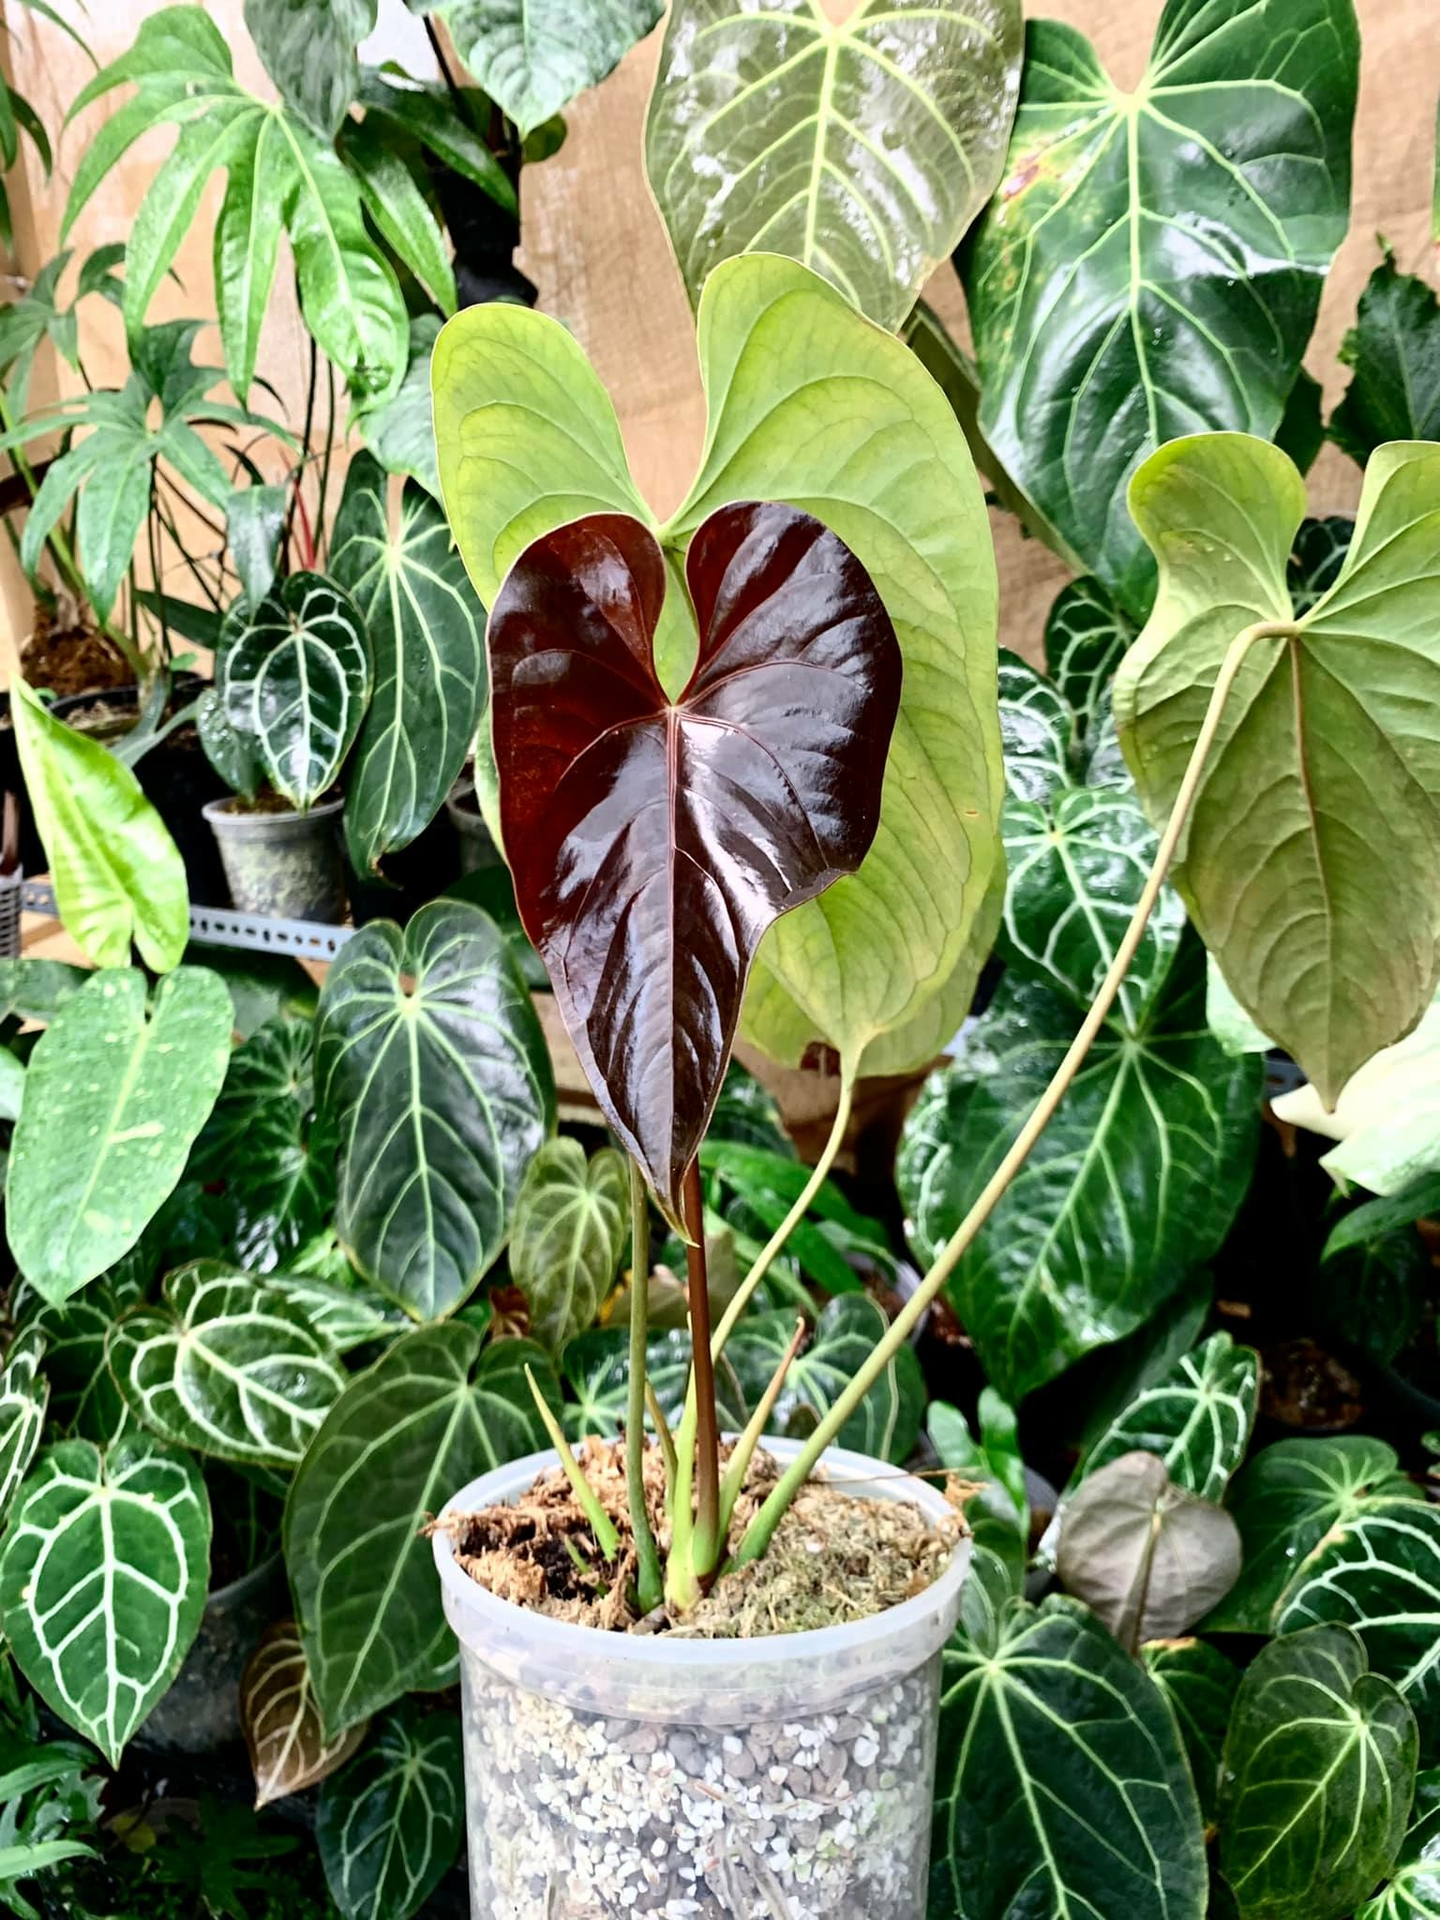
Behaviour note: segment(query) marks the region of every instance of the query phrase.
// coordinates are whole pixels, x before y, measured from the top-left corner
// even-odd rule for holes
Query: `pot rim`
[[[241,832],[263,834],[266,825],[287,826],[295,823],[328,819],[344,807],[344,795],[336,789],[307,810],[294,809],[241,812],[234,810],[233,803],[240,795],[228,794],[204,803],[201,810],[204,818],[212,823],[221,819],[229,826],[238,825]]]
[[[683,1667],[724,1677],[781,1654],[787,1662],[827,1662],[914,1639],[938,1649],[952,1632],[971,1558],[972,1537],[962,1535],[946,1569],[927,1588],[907,1601],[861,1620],[819,1629],[742,1639],[673,1639],[669,1636],[611,1633],[538,1614],[491,1593],[458,1568],[453,1540],[437,1531],[430,1542],[449,1621],[464,1646],[484,1658],[495,1639],[513,1640],[521,1632],[541,1658],[580,1672],[600,1654],[607,1667],[639,1677]],[[831,1447],[823,1457],[814,1479],[861,1480],[868,1496],[909,1500],[935,1520],[955,1517],[943,1492],[892,1466],[851,1451]],[[447,1501],[439,1516],[510,1502],[560,1461],[556,1450],[546,1448],[476,1478]],[[805,1442],[766,1437],[763,1449],[784,1464],[796,1459]]]

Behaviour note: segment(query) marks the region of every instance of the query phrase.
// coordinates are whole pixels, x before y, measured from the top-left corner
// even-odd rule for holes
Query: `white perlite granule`
[[[750,1728],[708,1729],[593,1715],[517,1687],[468,1655],[465,1664],[466,1749],[473,1920],[834,1920],[924,1920],[934,1764],[936,1660],[900,1683],[887,1683],[815,1718],[759,1721]]]

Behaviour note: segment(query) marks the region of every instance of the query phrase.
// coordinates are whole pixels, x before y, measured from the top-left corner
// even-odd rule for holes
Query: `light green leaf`
[[[583,1146],[569,1137],[547,1140],[527,1168],[516,1204],[510,1256],[511,1277],[527,1298],[531,1335],[548,1350],[557,1354],[573,1337],[590,1326],[616,1278],[629,1236],[629,1176],[624,1156],[610,1147],[597,1151],[587,1162]]]
[[[1206,1022],[1212,1034],[1227,1054],[1269,1053],[1274,1044],[1257,1026],[1235,998],[1213,956],[1207,956]]]
[[[188,897],[183,863],[170,835],[132,773],[99,744],[52,717],[18,674],[11,687],[13,720],[22,771],[54,885],[60,919],[83,953],[98,966],[120,966],[129,961],[132,939],[148,966],[161,973],[177,965],[188,938]]]
[[[1357,1909],[1356,1920],[1440,1920],[1440,1797],[1440,1777],[1433,1771],[1418,1776],[1412,1818],[1389,1884],[1380,1894]]]
[[[287,104],[327,141],[335,135],[359,89],[358,44],[375,30],[378,0],[245,0],[244,22],[267,70]]]
[[[1228,1059],[1203,1028],[1204,958],[1194,944],[1181,948],[1162,992],[1133,1036],[1117,1025],[1104,1026],[1065,1101],[998,1207],[960,1262],[951,1286],[958,1312],[997,1387],[1014,1402],[1093,1348],[1117,1340],[1151,1318],[1220,1244],[1250,1180],[1261,1083],[1260,1061]],[[953,1065],[930,1079],[906,1125],[897,1173],[911,1241],[925,1264],[934,1258],[963,1218],[1058,1065],[1079,1023],[1075,1010],[1042,988],[1007,977],[986,1013],[962,1036]]]
[[[1254,1423],[1258,1399],[1259,1357],[1251,1348],[1235,1345],[1228,1333],[1218,1332],[1181,1360],[1167,1378],[1142,1390],[1098,1440],[1082,1464],[1086,1476],[1123,1454],[1138,1448],[1161,1458],[1175,1484],[1207,1500],[1218,1500],[1243,1459]]]
[[[1089,1920],[1203,1920],[1208,1879],[1200,1811],[1178,1730],[1162,1694],[1140,1664],[1124,1653],[1104,1627],[1075,1601],[1055,1596],[1038,1608],[1012,1604],[998,1619],[994,1643],[981,1648],[959,1635],[945,1654],[929,1920],[1014,1920],[1022,1912]]]
[[[237,1464],[288,1469],[298,1464],[329,1408],[344,1389],[347,1381],[329,1346],[285,1295],[219,1262],[202,1259],[167,1275],[158,1308],[140,1307],[117,1322],[107,1346],[106,1361],[134,1415],[162,1440]]]
[[[964,270],[982,388],[981,427],[1004,466],[1132,617],[1145,616],[1154,568],[1124,509],[1128,477],[1159,444],[1203,429],[1242,429],[1270,438],[1280,426],[1314,323],[1324,279],[1349,222],[1351,130],[1358,86],[1359,40],[1351,0],[1167,0],[1148,69],[1133,93],[1119,90],[1075,27],[1046,20],[1030,23],[1021,100],[1003,185],[977,233]]]
[[[271,594],[276,574],[279,548],[291,495],[289,486],[254,483],[233,492],[227,513],[227,539],[246,600],[257,607]]]
[[[960,1411],[940,1400],[931,1401],[926,1417],[926,1431],[942,1465],[966,1482],[978,1484],[980,1491],[967,1500],[964,1509],[977,1549],[990,1553],[1004,1567],[1008,1591],[1015,1596],[1023,1591],[1030,1536],[1030,1511],[1015,1412],[991,1387],[981,1392],[978,1410],[980,1431],[978,1440]]]
[[[199,1629],[208,1586],[211,1519],[203,1480],[194,1462],[146,1437],[122,1440],[105,1452],[82,1440],[63,1441],[48,1449],[23,1487],[0,1552],[0,1626],[18,1667],[43,1700],[117,1766],[126,1743],[172,1682]]]
[[[1329,436],[1362,465],[1385,442],[1440,439],[1440,304],[1433,289],[1423,279],[1398,272],[1393,254],[1388,251],[1360,297],[1357,325],[1347,337],[1341,356],[1355,371],[1347,393],[1329,421]]]
[[[315,1836],[331,1894],[346,1920],[411,1920],[457,1857],[464,1831],[464,1786],[460,1722],[452,1710],[428,1711],[415,1698],[398,1704],[382,1718],[364,1752],[322,1787]]]
[[[441,490],[437,464],[431,388],[431,358],[442,323],[432,314],[411,317],[409,356],[403,379],[393,395],[369,407],[351,413],[361,439],[388,472],[408,476],[418,481],[438,502]]]
[[[277,792],[302,812],[308,810],[332,785],[363,719],[370,690],[369,650],[363,617],[348,595],[320,574],[300,572],[287,576],[257,607],[240,600],[226,617],[217,664],[217,689],[227,718],[235,733],[257,744],[266,775]]]
[[[1321,1626],[1279,1639],[1261,1650],[1241,1681],[1221,1764],[1220,1863],[1244,1920],[1329,1920],[1348,1912],[1390,1871],[1403,1839],[1414,1783],[1417,1735],[1414,1713],[1390,1683],[1367,1670],[1364,1647],[1345,1626]]]
[[[355,600],[370,640],[373,664],[373,689],[347,782],[345,821],[351,860],[362,875],[374,869],[384,854],[409,844],[435,816],[465,762],[487,694],[483,610],[473,595],[441,508],[419,485],[408,485],[392,513],[387,475],[374,455],[362,452],[352,460],[332,536],[330,567],[333,577]]]
[[[460,1305],[506,1244],[524,1171],[553,1128],[554,1093],[543,1034],[503,936],[486,915],[457,901],[438,901],[416,913],[404,934],[389,922],[372,922],[348,942],[321,991],[315,1072],[322,1109],[338,1129],[340,1158],[337,1232],[359,1271],[419,1319],[441,1317]]]
[[[57,961],[22,957],[0,960],[0,1016],[45,1025],[53,1020],[61,1005],[85,987],[91,977],[90,969]]]
[[[289,151],[278,114],[262,113],[251,119],[249,140],[237,140],[229,156],[227,185],[214,233],[214,286],[226,364],[235,394],[244,403],[254,376],[261,332],[272,289],[282,228],[278,213],[290,184]]]
[[[1138,526],[1162,562],[1156,611],[1116,677],[1115,712],[1125,753],[1153,822],[1167,817],[1224,655],[1239,633],[1258,622],[1282,623],[1288,634],[1253,644],[1240,671],[1191,814],[1175,879],[1239,1003],[1302,1067],[1328,1105],[1363,1062],[1416,1026],[1436,989],[1440,899],[1432,881],[1440,855],[1440,734],[1433,717],[1440,699],[1440,639],[1427,611],[1437,570],[1435,528],[1440,519],[1440,445],[1402,444],[1382,448],[1369,464],[1353,541],[1335,586],[1302,616],[1293,614],[1286,565],[1305,510],[1305,487],[1285,454],[1246,435],[1224,434],[1182,440],[1155,453],[1135,480],[1131,500]]]
[[[651,31],[664,10],[657,0],[597,0],[588,6],[577,0],[446,0],[436,8],[448,27],[461,58],[478,83],[524,136],[610,73],[628,51]]]
[[[57,1305],[126,1254],[179,1181],[192,1145],[219,1092],[230,1053],[230,999],[217,975],[187,966],[161,980],[148,1009],[145,977],[135,970],[106,970],[63,1006],[30,1055],[25,1108],[15,1131],[8,1170],[7,1227],[10,1245],[23,1274],[46,1300]]]
[[[1155,1641],[1141,1649],[1145,1666],[1168,1700],[1184,1743],[1204,1818],[1209,1825],[1215,1818],[1221,1756],[1240,1675],[1232,1662],[1206,1641],[1192,1638]]]
[[[791,256],[825,276],[871,319],[893,331],[905,320],[926,281],[956,247],[999,183],[1018,90],[1023,35],[1020,0],[872,0],[835,24],[814,0],[781,0],[761,11],[732,0],[678,0],[670,14],[646,128],[646,169],[692,302],[697,304],[708,275],[719,262],[751,249]]]
[[[285,1553],[297,1618],[325,1728],[330,1737],[425,1683],[453,1657],[453,1637],[443,1615],[430,1546],[419,1530],[471,1478],[545,1445],[545,1433],[524,1375],[529,1365],[552,1404],[559,1405],[558,1384],[542,1351],[525,1340],[501,1340],[482,1349],[482,1336],[462,1321],[416,1331],[394,1345],[332,1408],[293,1481],[286,1507]]]
[[[1283,1440],[1263,1450],[1238,1473],[1227,1502],[1241,1529],[1245,1564],[1240,1581],[1206,1624],[1207,1630],[1264,1633],[1272,1631],[1274,1612],[1289,1582],[1304,1579],[1311,1557],[1333,1530],[1344,1531],[1369,1512],[1403,1511],[1424,1498],[1419,1489],[1399,1470],[1395,1451],[1382,1441],[1362,1436]]]
[[[47,1349],[43,1332],[26,1328],[11,1341],[0,1369],[0,1531],[4,1524],[12,1498],[23,1481],[38,1448],[50,1394],[49,1376],[39,1371]]]
[[[881,1307],[864,1295],[848,1294],[827,1302],[802,1350],[791,1365],[766,1431],[795,1438],[809,1435],[830,1410],[883,1337],[888,1323]],[[909,1457],[919,1433],[925,1399],[923,1376],[913,1348],[904,1345],[836,1437],[836,1444],[875,1459],[901,1463]],[[732,1334],[725,1350],[749,1404],[757,1404],[789,1347],[796,1325],[795,1313],[785,1308],[745,1316]]]

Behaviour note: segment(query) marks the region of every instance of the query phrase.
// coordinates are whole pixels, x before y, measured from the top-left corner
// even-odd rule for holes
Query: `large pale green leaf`
[[[1364,1436],[1282,1440],[1259,1453],[1236,1477],[1227,1501],[1242,1531],[1244,1566],[1241,1580],[1205,1625],[1214,1630],[1265,1633],[1273,1629],[1275,1610],[1291,1580],[1304,1580],[1312,1557],[1332,1532],[1344,1532],[1368,1513],[1405,1512],[1424,1496],[1398,1468],[1397,1454],[1386,1443]]]
[[[136,970],[105,970],[61,1009],[30,1055],[24,1110],[14,1135],[9,1164],[6,1213],[9,1242],[22,1272],[41,1295],[56,1305],[126,1254],[179,1181],[194,1140],[218,1094],[229,1058],[231,1003],[221,979],[204,969],[185,967],[161,980],[148,1007],[145,976]]]
[[[551,1352],[559,1352],[572,1337],[589,1327],[616,1278],[629,1236],[629,1176],[624,1155],[604,1147],[587,1160],[582,1145],[569,1137],[548,1140],[528,1165],[516,1204],[510,1258],[511,1277],[527,1298],[531,1335]]]
[[[334,137],[359,89],[358,44],[376,28],[377,0],[245,0],[244,22],[267,70],[288,105],[326,140]]]
[[[981,427],[1002,463],[1132,616],[1145,616],[1154,568],[1125,511],[1125,483],[1147,454],[1178,435],[1230,427],[1271,437],[1279,428],[1310,336],[1327,270],[1349,222],[1351,132],[1358,81],[1359,37],[1350,0],[1166,0],[1148,68],[1133,93],[1117,89],[1078,29],[1046,19],[1029,24],[1023,89],[1004,182],[976,236],[965,274],[982,387]]]
[[[4,1525],[11,1501],[22,1482],[38,1449],[50,1392],[48,1376],[39,1371],[47,1346],[42,1332],[27,1328],[11,1341],[0,1370],[0,1530]]]
[[[1433,1770],[1418,1776],[1412,1818],[1389,1884],[1374,1898],[1357,1909],[1356,1920],[1440,1920],[1440,1774]]]
[[[319,1800],[316,1839],[331,1894],[346,1920],[411,1920],[457,1857],[464,1831],[464,1787],[460,1721],[450,1708],[429,1711],[416,1699],[400,1702],[380,1720],[364,1752],[324,1785]]]
[[[1154,1681],[1077,1601],[1056,1597],[1035,1608],[1014,1604],[1001,1615],[992,1640],[982,1645],[959,1635],[945,1654],[929,1920],[1017,1920],[1020,1914],[1092,1920],[1201,1920],[1206,1908],[1207,1877],[1200,1809],[1175,1721]]]
[[[1219,1245],[1246,1190],[1252,1166],[1262,1069],[1258,1059],[1226,1057],[1204,1027],[1204,956],[1194,944],[1181,949],[1162,992],[1133,1035],[1115,1024],[1104,1027],[1060,1108],[1015,1181],[956,1268],[951,1296],[992,1380],[1014,1402],[1094,1347],[1119,1339],[1149,1319]],[[907,1124],[897,1171],[912,1243],[925,1263],[934,1258],[961,1221],[1058,1066],[1079,1022],[1075,1010],[1043,988],[1007,977],[986,1013],[963,1035],[953,1065],[931,1078]]]
[[[1305,487],[1286,454],[1250,436],[1226,433],[1183,440],[1157,452],[1135,479],[1130,498],[1137,523],[1162,563],[1155,613],[1116,677],[1115,711],[1127,760],[1153,821],[1162,822],[1172,805],[1223,658],[1238,634],[1257,623],[1281,622],[1287,633],[1252,644],[1237,680],[1189,820],[1176,878],[1194,919],[1243,1009],[1300,1063],[1328,1106],[1366,1059],[1416,1026],[1436,989],[1440,903],[1433,879],[1440,856],[1440,641],[1431,610],[1439,567],[1440,445],[1387,445],[1369,463],[1353,540],[1335,585],[1303,615],[1293,613],[1286,565],[1305,510]]]
[[[241,1465],[289,1469],[298,1464],[329,1408],[345,1388],[346,1377],[327,1344],[287,1295],[217,1261],[201,1260],[168,1274],[158,1307],[140,1307],[118,1321],[107,1344],[106,1361],[134,1415],[163,1440]]]
[[[20,675],[11,680],[11,709],[21,766],[36,825],[46,853],[61,921],[80,949],[99,966],[119,966],[129,961],[132,939],[148,966],[162,972],[176,965],[188,939],[188,896],[184,867],[175,844],[132,772],[97,743],[52,717]]]
[[[1364,1646],[1347,1627],[1324,1625],[1281,1638],[1261,1650],[1241,1681],[1221,1764],[1220,1863],[1244,1920],[1329,1920],[1348,1912],[1391,1870],[1403,1838],[1414,1785],[1417,1741],[1415,1715],[1390,1682],[1367,1670]]]
[[[256,608],[239,600],[225,618],[217,660],[217,689],[228,721],[238,735],[257,744],[264,771],[276,792],[304,812],[332,786],[364,718],[371,685],[370,657],[364,618],[348,594],[320,574],[300,572],[287,576]]]
[[[1233,1663],[1209,1643],[1195,1638],[1154,1641],[1142,1649],[1145,1665],[1171,1706],[1185,1746],[1202,1811],[1208,1824],[1215,1818],[1221,1756],[1240,1675]]]
[[[524,135],[531,132],[612,71],[627,52],[655,26],[664,8],[657,0],[497,0],[445,0],[435,9],[445,20],[460,55],[481,87]]]
[[[545,1433],[525,1377],[528,1365],[552,1403],[559,1405],[559,1388],[542,1350],[527,1341],[503,1340],[482,1348],[482,1336],[462,1321],[416,1331],[393,1346],[332,1408],[292,1483],[285,1516],[285,1554],[297,1618],[325,1728],[331,1736],[448,1670],[454,1640],[445,1622],[429,1544],[419,1531],[469,1479],[545,1445]]]
[[[1082,1464],[1087,1476],[1126,1452],[1139,1448],[1162,1458],[1174,1483],[1207,1500],[1218,1500],[1243,1459],[1253,1427],[1258,1399],[1259,1359],[1251,1348],[1235,1345],[1228,1333],[1218,1332],[1181,1360],[1163,1380],[1142,1389],[1095,1443]]]
[[[825,1039],[844,1055],[848,1070],[878,1070],[876,1049],[906,1032],[908,1058],[889,1047],[884,1071],[925,1062],[957,1028],[991,938],[1001,860],[997,827],[1002,788],[994,699],[996,586],[983,500],[962,432],[943,396],[903,346],[863,320],[830,285],[797,262],[750,254],[718,266],[701,301],[698,336],[710,418],[704,461],[687,501],[659,537],[677,557],[702,519],[725,503],[754,498],[786,501],[814,513],[852,548],[869,570],[895,625],[904,656],[904,684],[876,842],[860,871],[778,922],[760,948],[744,1019],[748,1035],[773,1055],[797,1063],[812,1040]],[[586,512],[616,510],[651,519],[634,489],[612,405],[574,338],[554,321],[517,306],[489,305],[462,312],[440,334],[433,365],[440,474],[451,521],[479,598],[489,605],[513,559],[536,537]],[[694,648],[693,623],[678,591],[670,592],[658,642],[672,674]],[[926,1015],[943,992],[960,1011],[939,1034]]]
[[[646,168],[693,305],[716,264],[750,249],[788,255],[819,271],[880,326],[899,328],[934,269],[949,257],[1000,182],[1018,89],[1023,36],[1020,0],[869,0],[836,24],[815,0],[783,0],[762,10],[733,0],[677,0],[670,13],[646,130]]]
[[[882,1309],[865,1295],[848,1294],[827,1302],[800,1354],[792,1361],[767,1431],[798,1438],[808,1434],[829,1411],[883,1337],[887,1323]],[[925,1390],[919,1362],[912,1348],[904,1344],[836,1438],[836,1444],[878,1460],[904,1462],[913,1450],[924,1412]],[[796,1314],[784,1308],[745,1316],[732,1334],[725,1350],[750,1405],[757,1403],[785,1355],[796,1328]]]
[[[371,923],[349,942],[329,973],[320,1001],[315,1070],[322,1108],[338,1130],[340,1158],[337,1232],[358,1269],[419,1319],[443,1316],[459,1305],[506,1245],[523,1174],[553,1127],[554,1093],[543,1034],[504,937],[485,914],[458,901],[437,901],[419,911],[403,933],[390,922]]]
[[[65,1440],[48,1449],[23,1487],[0,1551],[0,1626],[20,1671],[50,1707],[116,1764],[126,1743],[172,1682],[199,1628],[208,1586],[211,1519],[203,1481],[195,1462],[147,1437],[135,1437],[104,1451],[84,1441]]]
[[[1398,272],[1393,254],[1388,252],[1361,295],[1356,327],[1346,338],[1342,357],[1355,369],[1348,391],[1329,421],[1329,436],[1362,465],[1381,444],[1398,440],[1434,440],[1440,437],[1440,304],[1433,289],[1422,279]]]
[[[383,854],[409,844],[433,818],[465,762],[485,702],[484,612],[474,597],[441,508],[419,484],[408,485],[392,513],[387,473],[373,454],[361,453],[352,460],[332,536],[329,571],[352,597],[364,620],[373,656],[373,690],[347,780],[345,823],[351,858],[359,873],[373,870]]]
[[[1339,1621],[1354,1628],[1365,1645],[1372,1670],[1392,1680],[1413,1707],[1419,1724],[1422,1754],[1430,1763],[1440,1757],[1440,1510],[1411,1499],[1351,1516],[1322,1540],[1288,1582],[1274,1615],[1275,1630],[1285,1634],[1321,1621]]]

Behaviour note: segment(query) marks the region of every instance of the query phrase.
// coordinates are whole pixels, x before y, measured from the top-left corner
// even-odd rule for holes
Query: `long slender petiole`
[[[552,1409],[542,1394],[531,1369],[527,1364],[525,1374],[542,1421],[576,1497],[590,1524],[600,1550],[607,1563],[617,1559],[620,1544],[618,1531],[586,1478]]]
[[[664,1463],[668,1496],[673,1490],[676,1479],[677,1457],[675,1443],[670,1431],[667,1419],[653,1387],[647,1379],[645,1386],[646,1405],[655,1428]]]
[[[636,1163],[630,1163],[631,1233],[631,1286],[628,1401],[626,1432],[627,1494],[638,1563],[636,1587],[642,1615],[659,1606],[663,1597],[663,1575],[649,1514],[645,1486],[645,1420],[647,1385],[648,1292],[649,1280],[649,1210],[645,1181]]]
[[[757,1447],[765,1431],[792,1365],[805,1339],[806,1325],[804,1317],[799,1317],[790,1343],[727,1463],[720,1496],[722,1542],[727,1537],[732,1517]]]
[[[1186,823],[1231,689],[1251,646],[1261,639],[1293,637],[1290,624],[1265,622],[1244,630],[1228,649],[1141,897],[1098,993],[1061,1064],[991,1179],[901,1312],[768,1497],[750,1525],[734,1559],[742,1566],[765,1553],[780,1521],[822,1456],[893,1359],[992,1213],[1053,1116],[1104,1023],[1138,949]]]
[[[695,1441],[695,1516],[694,1565],[701,1578],[713,1573],[720,1549],[719,1444],[702,1188],[697,1156],[685,1173],[682,1188],[682,1207],[687,1239],[687,1268],[693,1371],[697,1405]]]

